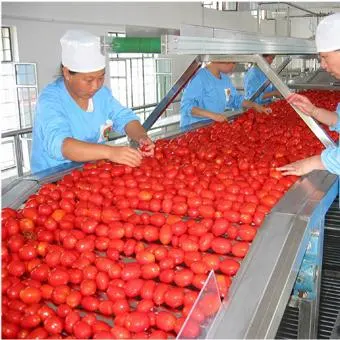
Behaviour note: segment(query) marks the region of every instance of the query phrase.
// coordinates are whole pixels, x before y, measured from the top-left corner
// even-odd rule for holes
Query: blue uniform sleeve
[[[236,89],[232,83],[230,79],[229,78],[229,83],[226,88],[230,88],[231,92],[230,97],[229,95],[229,100],[227,100],[226,104],[226,108],[242,109],[242,106],[243,102],[245,99],[244,95],[240,94]]]
[[[130,109],[121,105],[118,100],[115,99],[108,88],[106,88],[107,92],[108,100],[108,104],[110,112],[109,116],[110,118],[113,122],[113,129],[121,134],[126,134],[125,129],[125,127],[129,122],[134,121],[140,121],[139,117]]]
[[[184,88],[183,94],[181,100],[181,104],[180,111],[182,115],[186,115],[187,116],[192,114],[192,108],[195,107],[201,107],[203,106],[202,102],[203,98],[203,85],[200,77],[196,75],[189,83],[185,89]]]
[[[36,123],[39,127],[39,133],[44,141],[44,145],[43,146],[50,157],[57,160],[65,160],[65,159],[62,153],[62,145],[65,138],[72,137],[72,133],[69,124],[57,99],[55,101],[50,95],[47,99],[43,96],[39,101],[37,106]]]
[[[252,95],[256,92],[267,78],[265,76],[262,71],[255,67],[251,67],[247,72],[244,78],[244,85],[245,97],[248,101],[250,99]],[[259,95],[254,101],[259,104],[265,103],[266,102],[270,102],[270,99],[263,99],[264,94],[275,90],[275,87],[270,83],[266,90]]]
[[[323,164],[328,171],[337,175],[340,175],[340,148],[339,146],[337,147],[329,147],[324,150],[321,154],[321,159]]]
[[[336,112],[338,116],[337,123],[332,126],[331,126],[328,128],[332,131],[335,131],[340,132],[340,104],[338,104],[336,111]]]

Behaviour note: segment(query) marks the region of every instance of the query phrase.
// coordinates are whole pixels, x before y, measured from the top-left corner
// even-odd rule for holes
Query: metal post
[[[165,96],[155,108],[146,120],[142,126],[148,131],[154,124],[167,108],[173,101],[188,82],[200,67],[202,63],[199,57],[196,57],[192,63],[172,87]]]
[[[14,139],[15,151],[17,163],[18,177],[22,177],[23,175],[23,163],[22,146],[20,138],[20,137],[18,134],[14,136]]]

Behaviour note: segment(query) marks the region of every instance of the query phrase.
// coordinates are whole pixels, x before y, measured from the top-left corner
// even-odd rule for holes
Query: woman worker
[[[244,84],[245,98],[250,99],[255,92],[259,89],[264,82],[268,80],[267,78],[260,68],[255,64],[246,72],[244,79]],[[267,104],[271,102],[274,97],[279,97],[281,96],[280,92],[276,90],[274,86],[270,82],[270,84],[258,97],[253,100],[259,104]],[[268,54],[264,54],[262,55],[269,65],[271,65],[276,55]]]
[[[129,137],[145,147],[145,155],[153,155],[154,145],[147,135],[135,114],[129,109],[122,106],[112,95],[110,90],[103,85],[105,72],[105,58],[100,51],[100,38],[84,31],[70,30],[60,39],[62,50],[62,76],[50,84],[41,92],[37,104],[33,132],[31,163],[32,172],[36,172],[65,163],[72,161],[81,162],[104,159],[134,167],[140,165],[144,153],[127,146],[111,146],[103,144],[107,138],[109,130],[113,129]]]
[[[183,93],[181,101],[181,114],[180,127],[185,130],[192,124],[199,122],[215,121],[220,122],[227,120],[223,113],[228,108],[242,109],[242,107],[247,108],[253,108],[258,112],[262,112],[269,114],[271,110],[260,105],[244,99],[244,96],[238,93],[227,74],[232,72],[235,67],[235,63],[225,62],[211,62],[205,67],[199,70],[186,87]]]
[[[321,59],[321,67],[338,79],[340,79],[340,40],[339,36],[340,28],[340,12],[326,17],[319,24],[316,31],[316,46]],[[314,170],[327,170],[332,173],[340,175],[340,148],[339,147],[328,147],[319,155],[310,157],[278,168],[284,175],[295,175],[300,176],[308,173]],[[302,95],[294,94],[287,98],[288,102],[294,105],[305,114],[330,127],[331,131],[340,131],[340,106],[339,103],[335,113],[322,108],[317,107],[306,97]]]

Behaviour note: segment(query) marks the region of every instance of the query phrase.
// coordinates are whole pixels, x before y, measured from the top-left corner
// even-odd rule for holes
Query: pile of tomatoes
[[[138,169],[103,161],[85,164],[82,170],[74,170],[57,182],[43,185],[19,210],[4,208],[2,212],[2,338],[91,338],[98,339],[135,338],[174,338],[180,330],[211,270],[215,271],[220,296],[225,296],[266,215],[296,180],[295,176],[282,177],[275,167],[322,152],[321,144],[294,111],[282,100],[271,105],[274,114],[268,116],[249,111],[231,123],[217,123],[182,135],[174,139],[157,141],[154,158],[145,158]],[[216,314],[220,305],[219,296],[207,293],[200,300],[183,332],[182,337],[195,338],[203,331],[204,324]],[[334,110],[340,97],[337,93],[310,91],[305,93],[318,105]],[[337,134],[330,133],[335,140]]]

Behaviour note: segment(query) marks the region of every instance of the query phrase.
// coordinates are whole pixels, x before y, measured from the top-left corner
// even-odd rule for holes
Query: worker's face
[[[275,55],[268,55],[270,56],[266,56],[265,58],[267,62],[267,63],[271,65],[275,57]]]
[[[322,52],[320,53],[321,67],[326,70],[330,74],[338,79],[340,79],[340,51],[335,51],[333,52]]]
[[[223,62],[225,63],[218,63],[219,69],[220,72],[223,73],[227,73],[225,74],[232,73],[235,68],[236,64],[237,63],[233,63],[227,62],[229,63]]]
[[[103,86],[105,73],[105,69],[99,71],[86,73],[81,73],[71,74],[67,68],[63,69],[64,78],[67,83],[68,87],[73,94],[79,98],[86,99],[92,98],[97,91]]]

